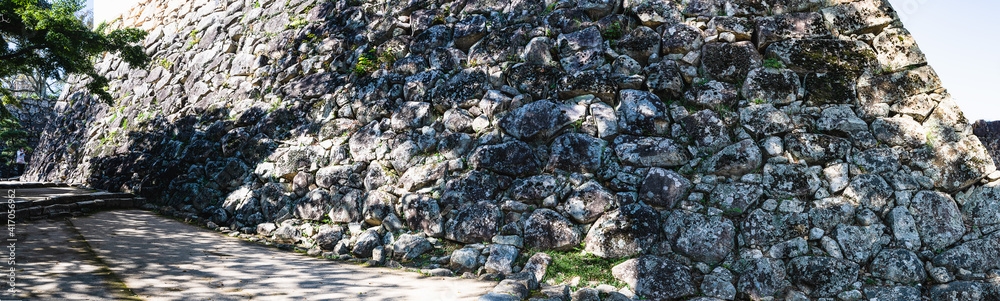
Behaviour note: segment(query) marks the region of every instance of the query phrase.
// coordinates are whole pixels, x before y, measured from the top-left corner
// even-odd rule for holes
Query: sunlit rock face
[[[104,104],[82,91],[87,79],[72,77],[37,148],[25,179],[76,182],[100,188],[134,192],[187,217],[336,255],[420,261],[432,248],[453,247],[451,257],[436,258],[457,273],[508,273],[503,289],[536,287],[561,262],[520,264],[538,250],[595,256],[640,299],[669,300],[702,296],[730,300],[837,298],[848,300],[967,300],[1000,298],[996,280],[1000,242],[1000,173],[996,172],[1000,126],[990,122],[970,125],[888,3],[882,0],[780,1],[739,0],[509,1],[145,1],[111,26],[137,26],[151,32],[141,44],[152,59],[149,67],[130,69],[112,54],[97,59],[98,72],[109,77],[114,103]]]

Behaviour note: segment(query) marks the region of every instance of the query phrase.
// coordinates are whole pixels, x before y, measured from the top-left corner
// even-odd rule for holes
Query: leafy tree
[[[108,79],[94,71],[94,59],[107,52],[114,53],[131,66],[147,66],[149,59],[140,43],[146,37],[146,32],[135,28],[109,30],[105,23],[92,30],[75,13],[84,7],[82,0],[0,0],[0,45],[8,45],[0,48],[0,79],[18,75],[60,79],[73,74],[88,76],[91,80],[86,86],[90,92],[107,102],[111,101],[113,97],[107,91]],[[3,105],[17,104],[10,90],[0,86],[0,94],[3,98]],[[9,113],[4,106],[0,106],[0,116],[9,117]]]
[[[28,146],[29,134],[21,128],[16,119],[12,117],[0,119],[0,165],[5,172],[2,176],[7,177],[11,176],[10,172],[14,170],[14,164],[16,151],[24,146],[30,153],[31,149]]]
[[[92,30],[92,22],[86,14],[74,15],[85,7],[81,0],[0,0],[0,78],[5,79],[0,89],[0,162],[11,162],[14,150],[28,145],[28,136],[6,106],[19,104],[13,92],[35,91],[40,97],[49,92],[47,84],[51,81],[59,81],[70,75],[76,74],[89,77],[91,81],[85,85],[89,91],[110,104],[112,97],[107,91],[108,79],[94,71],[94,60],[105,52],[116,54],[132,67],[146,66],[149,60],[141,44],[147,32],[133,28],[109,30],[105,23]]]

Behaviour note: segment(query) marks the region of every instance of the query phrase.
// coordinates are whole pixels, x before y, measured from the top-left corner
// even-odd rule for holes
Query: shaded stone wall
[[[144,44],[154,59],[149,69],[130,69],[113,56],[105,56],[97,66],[112,79],[113,105],[101,104],[83,92],[67,94],[55,120],[47,128],[27,178],[35,180],[63,180],[140,194],[184,217],[329,254],[379,258],[389,249],[397,261],[419,256],[428,242],[462,244],[448,266],[457,272],[502,273],[539,266],[512,266],[515,258],[540,250],[582,250],[607,259],[629,259],[609,272],[643,298],[669,299],[703,295],[721,298],[809,297],[933,299],[962,292],[996,299],[1000,259],[1000,172],[887,1],[763,1],[747,0],[631,1],[300,1],[244,1],[147,2],[127,14],[123,21],[152,31]],[[370,230],[347,232],[346,223],[360,223]],[[81,92],[82,79],[68,89]]]
[[[49,121],[53,118],[55,106],[57,101],[54,99],[21,99],[21,106],[7,106],[10,111],[19,121],[24,130],[29,134],[28,145],[29,149],[36,149],[39,142],[39,139]],[[30,151],[26,159],[30,162],[33,154]]]
[[[980,139],[996,163],[1000,165],[1000,121],[990,121],[978,120],[973,125],[973,131]]]

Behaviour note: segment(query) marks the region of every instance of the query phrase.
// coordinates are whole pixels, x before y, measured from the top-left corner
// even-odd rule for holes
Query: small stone
[[[600,292],[595,289],[591,288],[581,288],[572,294],[571,300],[577,301],[600,301],[599,294]]]
[[[783,143],[781,138],[776,136],[770,136],[765,139],[762,145],[763,148],[768,155],[773,157],[782,155],[784,151],[783,147]]]
[[[521,300],[525,299],[529,295],[530,291],[521,283],[515,280],[505,279],[498,284],[492,291],[492,292],[501,294],[505,294],[513,296],[518,298],[515,300]]]
[[[843,258],[843,254],[842,254],[838,245],[836,241],[828,236],[823,236],[820,241],[821,246],[822,246],[824,251],[830,256],[836,258]]]
[[[768,199],[763,203],[762,208],[766,211],[773,211],[778,207],[778,203],[777,200],[772,199]]]
[[[858,290],[849,290],[851,291],[846,291],[842,292],[836,296],[841,300],[846,301],[857,301],[862,299],[863,297],[862,293]]]
[[[505,236],[494,236],[492,240],[493,244],[499,244],[510,245],[514,246],[518,248],[523,248],[523,240],[520,236],[514,235],[509,235]]]
[[[511,265],[517,257],[519,253],[518,249],[516,247],[509,245],[493,245],[490,252],[484,267],[485,267],[488,272],[494,273],[509,274],[512,272]]]
[[[946,268],[942,267],[934,267],[928,271],[929,277],[934,281],[938,283],[948,283],[955,280],[951,274]]]
[[[782,201],[778,208],[778,212],[789,213],[800,213],[804,211],[804,206],[803,202],[793,199],[787,199]]]
[[[490,122],[488,118],[484,115],[480,115],[475,118],[472,122],[472,129],[476,132],[482,132],[486,130],[490,127]]]
[[[815,228],[810,229],[810,240],[818,240],[823,237],[823,236],[825,232],[823,229],[814,227]]]

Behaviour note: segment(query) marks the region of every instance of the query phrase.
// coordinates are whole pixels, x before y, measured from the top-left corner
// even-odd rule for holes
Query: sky
[[[1000,97],[997,88],[1000,84],[1000,42],[995,33],[995,29],[1000,27],[1000,18],[994,14],[1000,10],[1000,0],[964,0],[960,1],[938,0],[889,0],[907,29],[911,32],[927,59],[928,63],[938,74],[944,86],[958,103],[969,120],[974,121],[979,119],[1000,120]],[[92,7],[96,1],[95,24],[103,20],[115,18],[139,0],[88,0],[88,7]]]
[[[996,38],[995,31],[1000,25],[1000,20],[996,14],[1000,9],[1000,1],[992,0],[964,0],[960,1],[938,0],[889,0],[907,29],[911,32],[919,47],[924,53],[930,66],[938,73],[943,85],[949,92],[971,122],[979,119],[992,120],[1000,120],[1000,94],[997,89],[1000,84],[1000,42]]]

